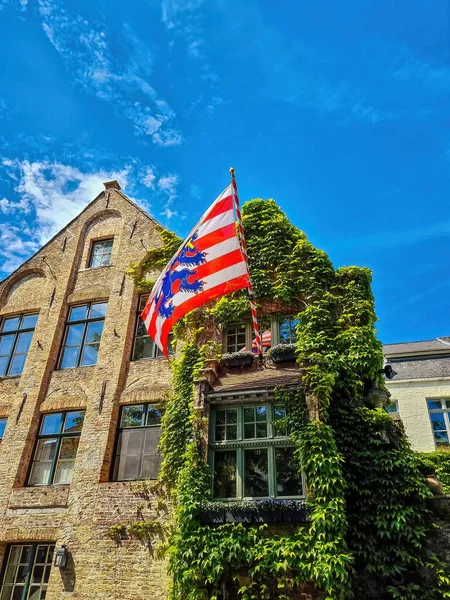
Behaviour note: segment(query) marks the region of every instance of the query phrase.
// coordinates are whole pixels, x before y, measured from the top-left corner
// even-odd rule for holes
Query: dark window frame
[[[58,464],[62,440],[66,438],[81,437],[82,430],[86,413],[86,409],[71,409],[63,411],[58,411],[42,413],[36,438],[28,470],[26,481],[26,487],[47,487],[55,485],[60,486],[67,486],[71,483],[55,483],[54,480],[55,475]],[[36,461],[34,460],[40,439],[50,439],[52,438],[57,438],[57,440],[54,457],[52,460],[52,464],[48,483],[32,484],[29,482],[32,472],[33,466]],[[63,430],[67,414],[72,413],[73,412],[83,412],[83,423],[79,432],[64,432]],[[61,429],[60,433],[56,433],[42,434],[41,432],[44,422],[45,417],[51,415],[55,415],[58,414],[62,414],[61,425]],[[76,459],[75,455],[74,462]]]
[[[152,355],[148,357],[135,357],[136,351],[136,343],[138,339],[147,338],[151,339],[150,335],[147,333],[143,335],[137,335],[140,324],[141,318],[140,316],[147,300],[150,294],[139,294],[138,300],[134,330],[130,361],[149,360],[161,359],[166,358],[157,345],[152,340]],[[169,333],[168,342],[169,356],[174,354],[172,343],[174,337],[172,332]]]
[[[163,409],[160,403],[156,402],[140,402],[142,403],[123,405],[120,408],[119,417],[117,426],[114,446],[113,459],[111,462],[110,481],[118,482],[133,481],[138,481],[146,479],[118,479],[119,466],[121,455],[119,451],[119,447],[121,442],[121,433],[124,431],[148,429],[159,429],[161,432],[161,422],[156,425],[146,425],[148,416],[149,408],[152,408],[161,411],[163,414]],[[143,424],[136,426],[122,427],[122,420],[124,409],[135,407],[137,406],[144,406],[144,410],[142,420]],[[139,468],[140,472],[142,468],[142,453],[140,457]]]
[[[46,557],[48,557],[48,547],[53,547],[52,556],[50,562],[40,563],[45,567],[50,566],[49,578],[52,570],[56,547],[56,541],[42,541],[25,541],[9,543],[7,544],[2,567],[0,570],[0,595],[5,585],[5,578],[8,566],[12,566],[9,563],[12,548],[20,546],[20,547],[29,546],[32,548],[30,559],[27,564],[28,568],[24,585],[19,587],[23,587],[21,600],[26,600],[29,594],[30,589],[33,585],[31,581],[31,575],[34,567],[37,566],[35,563],[38,546],[47,546],[47,552]],[[41,586],[45,577],[45,570],[44,570],[42,579]],[[48,585],[48,580],[44,585]],[[12,588],[16,587],[14,583]]]
[[[106,265],[93,266],[92,263],[93,262],[95,246],[98,244],[102,244],[106,242],[111,242],[111,252],[109,253],[110,257],[110,261],[112,257],[112,251],[114,243],[114,237],[109,237],[101,239],[96,239],[91,241],[91,246],[89,254],[88,263],[88,269],[96,269],[111,266],[111,262]],[[104,254],[102,251],[102,258]]]
[[[0,426],[0,443],[1,443],[4,437],[4,433],[6,429],[7,423],[7,417],[1,417],[0,420],[0,424],[4,423],[5,426],[2,432],[2,428]]]
[[[301,478],[301,494],[295,495],[277,495],[277,488],[276,450],[282,448],[289,448],[296,449],[287,432],[280,434],[276,427],[275,409],[281,409],[285,411],[285,407],[278,402],[262,402],[260,403],[246,403],[238,405],[228,404],[215,405],[211,407],[209,434],[209,463],[211,470],[211,485],[213,500],[228,501],[232,502],[257,498],[298,499],[304,499],[306,492],[306,480],[303,472]],[[267,450],[268,464],[268,496],[245,496],[245,451],[254,449]],[[225,498],[214,497],[215,453],[221,451],[236,451],[236,495]],[[245,419],[243,411],[247,408],[255,408],[258,407],[265,407],[267,416],[267,436],[261,437],[246,438],[244,434]],[[222,441],[215,440],[217,410],[237,410],[237,439],[229,439]]]
[[[20,335],[24,333],[34,333],[39,316],[39,312],[32,312],[30,313],[22,313],[2,316],[0,323],[1,328],[0,333],[0,339],[9,335],[14,335],[15,337],[8,360],[5,374],[0,376],[0,378],[7,377],[20,377],[23,371],[23,368],[20,374],[10,375],[9,373],[13,360],[16,355],[16,350]],[[15,318],[20,318],[19,327],[16,329],[8,331],[3,331],[3,327],[6,320]],[[35,326],[31,328],[21,328],[24,318],[30,316],[35,316],[37,317]],[[18,355],[25,354],[25,361],[23,366],[25,366],[26,359],[32,342],[33,336],[32,336],[29,347],[26,353],[18,353]]]
[[[80,365],[81,362],[85,345],[93,345],[91,344],[86,344],[86,337],[89,323],[104,321],[105,323],[108,304],[108,300],[97,300],[95,301],[80,303],[69,305],[65,325],[62,341],[57,364],[57,370],[62,370],[83,367],[91,367],[96,365],[97,363],[86,365]],[[79,325],[84,323],[84,328],[82,338],[79,347],[76,364],[73,366],[61,367],[65,348],[74,347],[77,346],[66,346],[65,344],[70,327],[74,325]],[[88,306],[88,311],[87,313],[89,316],[92,306],[97,304],[106,304],[106,308],[105,315],[100,317],[91,318],[69,321],[70,313],[73,308],[78,308],[84,306]],[[103,328],[99,343],[99,348],[103,334]]]

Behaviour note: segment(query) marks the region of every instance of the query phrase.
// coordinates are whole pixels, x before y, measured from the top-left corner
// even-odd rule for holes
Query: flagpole
[[[238,224],[238,235],[240,242],[241,250],[247,267],[247,271],[249,274],[249,281],[247,289],[250,304],[257,351],[260,360],[262,363],[262,351],[261,338],[258,324],[256,306],[254,299],[252,284],[249,271],[247,250],[239,202],[235,177],[235,170],[232,166],[229,170],[230,173],[237,216]]]

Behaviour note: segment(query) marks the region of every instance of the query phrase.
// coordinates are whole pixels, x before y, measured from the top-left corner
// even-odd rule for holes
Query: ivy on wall
[[[183,325],[179,334],[186,339],[173,369],[172,394],[163,422],[161,449],[163,454],[160,484],[170,490],[174,508],[174,524],[168,539],[169,569],[173,577],[172,600],[223,599],[223,590],[236,588],[242,600],[289,598],[306,583],[329,600],[398,598],[403,600],[450,598],[450,578],[424,541],[431,528],[425,502],[430,494],[402,430],[381,410],[371,410],[365,406],[367,395],[374,385],[383,386],[381,375],[383,360],[381,343],[376,339],[374,303],[370,270],[351,266],[335,270],[327,255],[313,246],[272,200],[255,199],[245,204],[242,211],[255,297],[262,305],[273,300],[299,313],[297,350],[302,379],[296,387],[276,390],[276,400],[287,405],[287,418],[299,470],[305,471],[309,490],[310,523],[281,532],[259,525],[226,524],[215,527],[200,525],[198,514],[211,497],[211,477],[203,445],[204,421],[194,414],[194,381],[205,354],[199,339],[192,338],[192,324],[210,321],[221,324],[240,321],[248,314],[248,302],[241,292],[224,298]],[[173,234],[167,234],[164,248],[149,252],[146,264],[132,273],[139,290],[145,273],[164,266],[176,246]]]

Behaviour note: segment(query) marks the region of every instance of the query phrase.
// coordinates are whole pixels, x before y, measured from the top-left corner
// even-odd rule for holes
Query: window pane
[[[438,446],[445,445],[449,445],[449,437],[447,432],[441,431],[437,431],[435,432],[434,433],[435,441]]]
[[[98,303],[92,304],[89,317],[90,319],[104,317],[106,316],[107,306],[107,302],[103,302],[105,303]]]
[[[40,600],[41,596],[41,586],[35,586],[31,585],[29,593],[28,600]]]
[[[16,584],[19,583],[25,583],[26,578],[28,573],[28,564],[24,564],[26,565],[21,565],[17,568],[16,575]]]
[[[267,421],[267,411],[266,407],[256,407],[256,421]]]
[[[111,254],[109,253],[104,253],[101,258],[100,261],[100,266],[107,266],[110,264]]]
[[[50,485],[50,480],[49,482],[51,471],[52,461],[46,461],[42,462],[36,463],[33,464],[29,479],[29,485],[33,486],[44,485]]]
[[[57,442],[57,438],[51,438],[47,439],[42,439],[38,441],[36,448],[34,460],[37,462],[44,461],[50,461],[54,459],[56,448]]]
[[[63,460],[66,459],[75,459],[80,439],[80,436],[70,437],[61,439],[61,445],[60,450],[59,459]]]
[[[231,498],[236,497],[236,469],[237,453],[234,449],[227,451],[216,451],[214,455],[214,498]]]
[[[37,322],[38,316],[38,314],[34,314],[30,315],[25,315],[22,320],[21,329],[35,328]]]
[[[236,440],[237,438],[237,425],[227,425],[226,428],[226,439],[229,440]]]
[[[8,355],[11,353],[14,343],[16,335],[5,335],[0,337],[0,355],[5,356],[3,355]]]
[[[37,550],[35,560],[35,564],[43,564],[46,562],[47,552],[47,546],[39,546]]]
[[[156,453],[149,455],[144,455],[142,462],[141,470],[139,479],[156,479],[158,474],[161,462],[161,455]]]
[[[254,408],[245,408],[244,411],[244,422],[254,422],[255,420],[254,412]]]
[[[244,438],[247,439],[251,439],[255,438],[255,427],[254,423],[248,423],[244,424]]]
[[[263,497],[268,496],[269,492],[268,483],[268,453],[267,449],[244,449],[244,496],[251,497]]]
[[[5,572],[4,583],[14,583],[15,579],[16,571],[16,567],[14,566],[8,566]]]
[[[2,377],[6,375],[7,366],[8,366],[9,357],[0,357],[0,377]]]
[[[99,254],[95,254],[92,256],[91,265],[90,263],[91,268],[97,268],[101,266],[101,255]]]
[[[85,342],[86,344],[99,343],[100,341],[104,323],[103,321],[94,322],[89,324],[87,330]]]
[[[70,312],[68,321],[72,321],[85,320],[87,317],[87,313],[88,305],[81,305],[83,306],[78,306],[70,308]]]
[[[148,406],[147,413],[147,426],[159,426],[161,422],[162,414],[162,410],[154,407],[152,406]]]
[[[139,299],[139,304],[138,308],[139,312],[142,312],[149,298],[149,294],[144,294],[146,295],[141,295]]]
[[[143,425],[144,405],[135,405],[133,406],[122,407],[122,414],[121,427],[135,427]]]
[[[8,375],[13,376],[19,375],[22,373],[26,359],[26,354],[20,354],[15,356],[14,356],[9,369]]]
[[[7,420],[5,419],[0,419],[0,438],[1,440],[4,436],[4,434],[6,427]]]
[[[74,460],[62,460],[58,461],[54,477],[53,484],[70,484],[72,480],[73,471],[75,462]]]
[[[215,431],[215,441],[219,442],[220,441],[225,441],[226,437],[226,426],[224,425],[217,425]]]
[[[15,350],[15,353],[24,353],[28,352],[31,342],[33,334],[32,332],[27,332],[29,333],[23,333],[19,334],[18,339]]]
[[[256,437],[259,438],[263,438],[267,437],[267,423],[256,423]]]
[[[286,411],[285,407],[281,406],[273,406],[273,428],[275,437],[287,437],[287,430],[286,423],[282,421],[286,418]]]
[[[150,337],[146,336],[147,337],[141,337],[136,339],[135,344],[133,356],[133,360],[136,360],[144,358],[153,358],[154,352],[154,343]]]
[[[237,423],[237,410],[235,409],[230,409],[226,411],[226,414],[227,424],[233,424]]]
[[[84,347],[83,352],[81,363],[81,366],[95,365],[97,362],[98,353],[99,349],[99,344],[94,344],[92,345],[88,345]]]
[[[61,432],[61,427],[62,423],[63,413],[51,413],[53,414],[48,414],[44,416],[41,429],[41,435],[47,435],[56,434]]]
[[[146,430],[144,429],[138,429],[136,430],[127,430],[120,432],[118,443],[118,457],[115,459],[118,461],[117,476],[117,480],[135,480],[140,478],[140,466],[144,443]]]
[[[428,405],[428,408],[431,409],[440,409],[442,408],[441,401],[439,400],[429,400],[427,401]]]
[[[294,454],[294,450],[291,446],[287,448],[276,448],[275,452],[276,474],[277,496],[295,496],[302,495],[302,482],[297,461]]]
[[[148,336],[148,333],[145,325],[141,318],[139,316],[136,332],[136,337],[144,336]]]
[[[72,411],[67,413],[66,417],[63,432],[77,432],[81,431],[84,420],[85,412],[83,411]]]
[[[216,413],[216,425],[221,425],[226,423],[226,411],[224,410],[217,410]]]
[[[77,365],[78,358],[80,347],[73,347],[71,348],[64,348],[60,368],[62,369],[76,367]]]
[[[43,565],[39,565],[34,567],[31,580],[34,583],[41,583],[44,573],[44,569],[45,567]],[[38,562],[37,559],[36,562]]]
[[[446,430],[446,427],[443,413],[431,413],[430,415],[432,423],[433,430],[437,431],[438,430]]]
[[[13,318],[8,318],[3,321],[2,332],[13,331],[19,329],[20,317],[11,317]]]
[[[81,344],[83,336],[85,325],[83,324],[79,324],[77,325],[72,325],[67,328],[67,333],[64,345],[67,346],[78,346]]]

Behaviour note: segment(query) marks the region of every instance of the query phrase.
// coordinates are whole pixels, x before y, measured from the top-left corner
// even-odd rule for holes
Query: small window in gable
[[[89,268],[97,268],[106,266],[110,265],[111,261],[111,257],[113,244],[113,239],[103,240],[94,242],[92,246],[91,254],[89,264]]]

